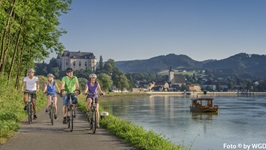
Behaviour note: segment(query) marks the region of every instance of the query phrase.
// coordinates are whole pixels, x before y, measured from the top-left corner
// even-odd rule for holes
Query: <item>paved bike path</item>
[[[130,150],[134,149],[130,145],[123,142],[123,141],[107,131],[107,130],[101,128],[96,130],[96,134],[92,134],[89,129],[89,125],[87,121],[85,121],[85,115],[81,111],[77,109],[76,112],[77,115],[74,121],[74,128],[72,133],[68,128],[66,124],[62,124],[63,117],[62,116],[62,101],[59,97],[58,104],[59,112],[57,121],[55,119],[53,127],[50,122],[49,116],[43,111],[37,113],[37,120],[33,120],[33,124],[27,124],[26,120],[21,123],[20,130],[4,144],[0,146],[0,150],[55,150],[62,150],[60,149],[69,150],[86,150],[90,149],[95,150]]]

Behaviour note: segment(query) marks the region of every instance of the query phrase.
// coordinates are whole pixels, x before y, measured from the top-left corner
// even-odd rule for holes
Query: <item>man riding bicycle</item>
[[[35,70],[33,69],[29,69],[28,72],[28,76],[23,79],[22,88],[21,87],[21,92],[24,92],[24,104],[25,102],[24,110],[27,110],[27,106],[28,102],[27,104],[28,96],[29,96],[28,93],[31,95],[31,99],[33,104],[34,115],[34,119],[37,119],[36,112],[36,100],[37,96],[36,95],[36,91],[40,90],[39,89],[39,82],[38,84],[39,80],[38,77],[34,76]],[[26,91],[24,91],[24,87],[26,84]]]
[[[66,107],[67,109],[68,102],[70,98],[71,97],[74,108],[74,118],[75,116],[75,109],[78,102],[78,100],[76,96],[77,94],[75,92],[77,88],[78,90],[79,88],[78,78],[75,76],[73,76],[73,69],[71,68],[67,68],[66,71],[66,76],[62,78],[62,83],[61,88],[63,99],[63,116],[64,116],[63,120],[63,124],[66,124],[67,122],[67,114]],[[74,96],[73,93],[75,93],[76,94]]]

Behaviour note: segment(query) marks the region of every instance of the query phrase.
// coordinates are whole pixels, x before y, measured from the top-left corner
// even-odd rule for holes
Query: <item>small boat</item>
[[[217,112],[218,110],[218,105],[213,105],[213,98],[207,98],[204,97],[200,98],[192,98],[191,100],[190,111],[193,112],[204,113]]]

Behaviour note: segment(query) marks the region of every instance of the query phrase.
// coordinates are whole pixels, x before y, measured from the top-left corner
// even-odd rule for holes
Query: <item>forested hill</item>
[[[156,73],[163,70],[169,69],[169,67],[172,67],[173,69],[182,68],[195,68],[202,67],[202,65],[203,63],[196,61],[185,55],[181,55],[170,54],[166,55],[163,55],[155,57],[145,60],[140,60],[124,61],[120,61],[116,62],[116,66],[121,70],[125,72],[139,72],[137,73],[147,72]]]
[[[234,71],[235,74],[243,74],[251,76],[262,77],[266,77],[266,55],[248,54],[244,53],[240,53],[233,56],[220,60],[214,60],[198,61],[194,60],[189,57],[185,55],[179,55],[171,54],[159,56],[144,60],[119,61],[115,63],[117,67],[124,72],[136,72],[141,73],[145,72],[156,73],[160,71],[169,69],[170,66],[173,69],[178,69],[183,68],[187,70],[192,69],[202,69],[217,70]]]

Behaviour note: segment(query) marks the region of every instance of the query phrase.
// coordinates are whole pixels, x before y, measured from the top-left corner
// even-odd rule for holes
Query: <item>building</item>
[[[64,51],[62,55],[58,55],[57,58],[57,62],[59,66],[61,71],[65,71],[68,68],[72,68],[73,70],[88,69],[95,71],[96,70],[96,66],[97,62],[96,58],[93,53],[89,52],[84,52],[78,51],[76,52],[72,51],[66,51],[68,50]]]
[[[179,75],[175,75],[175,71],[170,68],[168,72],[169,73],[168,76],[168,82],[172,85],[170,86],[175,85],[179,85],[181,87],[182,84],[186,85],[186,80],[184,76]]]
[[[176,71],[172,70],[171,66],[168,72],[169,74],[168,78],[168,82],[173,82],[174,80],[174,76],[175,72]]]
[[[189,87],[189,91],[200,92],[201,92],[201,87],[198,85],[190,85]]]

